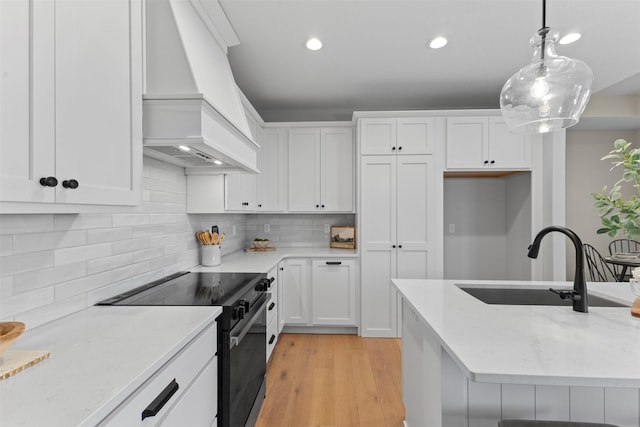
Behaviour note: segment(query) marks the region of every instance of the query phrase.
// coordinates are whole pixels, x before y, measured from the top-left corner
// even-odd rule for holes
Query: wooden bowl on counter
[[[13,343],[25,330],[25,324],[21,322],[0,322],[0,355],[4,353]]]

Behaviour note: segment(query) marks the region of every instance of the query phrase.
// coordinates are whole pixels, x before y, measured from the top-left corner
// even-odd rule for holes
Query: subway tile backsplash
[[[184,270],[199,264],[198,245],[194,233],[217,225],[225,235],[223,254],[243,249],[256,237],[268,237],[274,246],[320,247],[329,245],[329,236],[323,232],[324,224],[337,225],[354,225],[355,215],[308,214],[186,214],[186,179],[183,168],[145,157],[143,171],[143,202],[139,206],[117,208],[110,213],[74,214],[0,214],[0,321],[16,320],[25,322],[29,329],[86,308],[99,301],[177,271]],[[270,233],[264,233],[264,224],[270,224]]]

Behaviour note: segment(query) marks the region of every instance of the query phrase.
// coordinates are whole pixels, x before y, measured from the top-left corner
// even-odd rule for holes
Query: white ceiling
[[[219,0],[240,41],[240,45],[229,48],[229,58],[237,84],[266,121],[350,120],[353,110],[498,108],[499,93],[505,81],[531,59],[530,39],[542,23],[542,0]],[[547,5],[547,25],[562,33],[580,31],[584,37],[572,45],[558,46],[558,54],[582,60],[592,68],[595,77],[593,92],[611,95],[640,94],[640,0],[548,0]],[[440,35],[447,37],[450,43],[443,49],[433,50],[426,47],[428,40]],[[325,45],[321,51],[313,52],[304,49],[304,42],[311,36],[319,37]]]

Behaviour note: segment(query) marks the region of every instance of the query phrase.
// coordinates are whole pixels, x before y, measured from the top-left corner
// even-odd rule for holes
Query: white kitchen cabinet
[[[531,157],[530,138],[526,135],[520,135],[511,133],[503,119],[499,117],[473,116],[475,117],[447,117],[446,158],[446,165],[448,169],[529,169],[531,165]]]
[[[256,184],[257,175],[253,174],[227,174],[225,177],[225,211],[248,211],[253,212],[256,208]]]
[[[258,163],[260,174],[257,178],[257,185],[256,208],[256,212],[282,212],[286,210],[287,202],[286,181],[287,173],[287,146],[286,133],[285,129],[267,128],[261,131],[260,143],[261,147],[259,152]]]
[[[294,128],[289,130],[289,212],[354,212],[354,146],[352,128],[343,128]]]
[[[284,293],[283,289],[284,285],[284,275],[285,261],[279,262],[277,267],[278,271],[277,280],[277,331],[279,335],[281,333],[285,325],[284,297]]]
[[[353,326],[357,325],[356,312],[356,260],[323,259],[323,260],[312,260],[312,277],[311,282],[312,292],[311,296],[312,306],[312,324],[317,325],[330,325]]]
[[[360,149],[360,155],[384,155],[397,154],[401,155],[422,154],[431,154],[435,143],[434,138],[434,118],[412,117],[410,118],[364,118],[359,121],[360,138],[361,142]]]
[[[306,259],[288,259],[283,262],[282,269],[279,273],[282,275],[282,293],[283,319],[285,324],[308,324],[310,319],[309,314],[309,294],[309,274],[308,263]]]
[[[433,251],[435,232],[434,214],[435,206],[435,170],[433,157],[429,155],[419,155],[405,156],[389,155],[385,156],[362,156],[360,172],[360,231],[361,265],[361,335],[375,337],[394,337],[400,334],[398,319],[397,294],[389,281],[393,278],[427,278],[434,269],[435,257]]]
[[[124,402],[102,421],[98,426],[146,426],[153,425],[172,426],[187,425],[210,426],[217,416],[217,393],[218,385],[217,376],[218,368],[216,352],[217,346],[217,335],[215,323],[210,325],[153,375]],[[160,396],[164,397],[164,404],[154,405]],[[153,413],[147,411],[155,409]]]
[[[139,203],[141,195],[142,154],[142,5],[140,0],[118,0],[103,2],[49,0],[28,2],[5,2],[1,3],[2,59],[0,154],[0,200],[4,202],[26,202],[72,204],[134,205]]]
[[[266,360],[268,362],[275,346],[277,342],[279,333],[278,328],[278,313],[279,309],[278,292],[278,268],[274,268],[267,273],[267,278],[269,281],[269,287],[267,292],[272,296],[267,306],[267,318],[266,322],[267,326],[266,343],[267,347]]]

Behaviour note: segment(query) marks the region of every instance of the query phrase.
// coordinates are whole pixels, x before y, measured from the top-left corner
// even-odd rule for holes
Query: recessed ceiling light
[[[187,151],[186,152],[190,151],[190,147],[183,145],[179,145],[178,148],[183,151]]]
[[[438,49],[444,47],[448,42],[446,38],[442,37],[437,37],[435,38],[429,42],[429,47],[433,49]]]
[[[578,33],[569,33],[561,38],[559,42],[559,44],[565,45],[568,44],[572,43],[580,39],[582,34]]]
[[[306,48],[313,51],[316,51],[322,48],[322,43],[319,39],[315,38],[310,38],[306,43]]]
[[[214,164],[218,165],[222,165],[223,163],[223,162],[217,159],[216,159],[212,162],[214,162]]]

